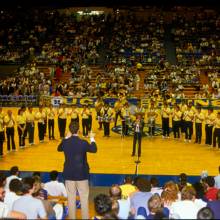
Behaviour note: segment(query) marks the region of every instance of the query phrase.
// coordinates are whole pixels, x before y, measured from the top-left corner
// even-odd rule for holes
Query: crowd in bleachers
[[[97,194],[94,198],[94,207],[95,215],[92,219],[220,219],[220,175],[213,177],[208,175],[207,171],[203,171],[201,175],[201,180],[193,183],[188,182],[188,178],[185,173],[181,173],[177,182],[171,180],[167,182],[161,187],[156,176],[149,179],[139,176],[134,179],[130,176],[126,176],[123,184],[113,185],[109,188],[109,194]],[[40,172],[34,172],[32,176],[21,179],[19,168],[15,166],[10,169],[10,175],[6,178],[5,174],[0,174],[0,218],[34,219],[38,218],[59,219],[63,219],[67,217],[68,213],[66,209],[67,192],[63,183],[58,181],[58,172],[54,170],[50,172],[50,182],[42,183]]]

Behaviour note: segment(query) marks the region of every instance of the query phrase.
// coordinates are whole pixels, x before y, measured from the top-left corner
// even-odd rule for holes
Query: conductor
[[[68,201],[69,219],[76,219],[76,191],[78,191],[80,197],[82,214],[82,219],[89,219],[89,209],[88,205],[89,191],[89,185],[88,181],[89,177],[89,166],[87,160],[87,152],[96,153],[97,151],[97,147],[94,138],[94,134],[90,134],[90,139],[91,145],[86,140],[82,140],[78,135],[79,129],[79,123],[72,122],[69,126],[70,133],[59,145],[57,150],[60,152],[64,152],[65,159],[64,166],[63,175],[67,192]]]
[[[142,118],[142,115],[141,114],[137,114],[136,117],[136,119],[133,124],[134,131],[133,146],[133,151],[131,156],[135,156],[136,152],[136,146],[138,142],[138,157],[142,156],[141,155],[141,143],[143,131],[144,126],[144,122]]]

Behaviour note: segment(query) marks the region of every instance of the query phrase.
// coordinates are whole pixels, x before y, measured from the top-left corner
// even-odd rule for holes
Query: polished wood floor
[[[171,133],[171,139],[162,139],[161,137],[143,138],[142,143],[142,151],[141,162],[138,170],[140,174],[177,175],[182,172],[184,172],[190,175],[200,175],[202,170],[207,170],[211,175],[215,175],[217,172],[217,168],[220,164],[220,150],[214,149],[203,144],[200,145],[191,143],[184,143],[183,138],[180,140],[174,140]],[[95,154],[89,154],[88,158],[92,174],[93,173],[122,174],[133,174],[135,171],[135,157],[131,157],[132,145],[132,137],[127,137],[122,140],[121,135],[111,132],[111,138],[102,137],[104,132],[97,129],[98,125],[97,121],[93,120],[93,130],[96,134],[96,140],[98,147],[98,152]],[[57,140],[51,141],[48,140],[48,135],[45,139],[45,143],[40,144],[38,140],[38,133],[37,126],[35,126],[35,141],[36,145],[20,150],[18,148],[18,142],[17,129],[15,137],[17,152],[10,153],[0,160],[0,170],[8,170],[12,165],[18,165],[21,171],[50,171],[54,169],[62,172],[64,158],[62,153],[57,152],[57,147],[60,141],[58,138],[57,122],[55,126]],[[4,149],[6,152],[6,141],[4,144]],[[13,108],[13,112],[17,112],[17,110]],[[26,139],[27,147],[29,142]]]

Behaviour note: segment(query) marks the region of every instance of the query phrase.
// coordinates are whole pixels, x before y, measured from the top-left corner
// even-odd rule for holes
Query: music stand
[[[138,173],[138,167],[141,162],[139,159],[139,154],[137,157],[137,160],[135,160],[135,165],[136,163],[135,168],[135,174],[137,177]]]

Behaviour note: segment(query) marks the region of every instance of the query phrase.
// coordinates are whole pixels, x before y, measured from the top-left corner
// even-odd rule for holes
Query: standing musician
[[[3,112],[3,110],[0,106],[0,120],[1,118],[4,123],[5,112]],[[4,143],[5,138],[4,125],[3,126],[3,137],[4,135],[3,141]],[[2,132],[2,131],[1,130],[1,132]]]
[[[40,143],[43,143],[44,141],[45,124],[44,126],[46,115],[44,111],[43,112],[43,107],[41,106],[40,105],[39,109],[38,113],[37,111],[35,117],[38,122],[38,135]]]
[[[79,111],[75,105],[73,105],[68,114],[70,115],[71,119],[71,123],[79,123]]]
[[[141,106],[141,102],[138,102],[137,107],[135,109],[135,115],[138,116],[136,115],[141,115],[144,120],[145,113],[146,111],[144,108],[144,107]]]
[[[117,124],[118,117],[119,115],[122,120],[121,110],[123,106],[122,102],[122,98],[120,96],[119,99],[115,102],[114,106],[115,114],[115,122],[114,127],[118,126],[117,125]]]
[[[17,121],[17,127],[19,139],[19,146],[20,148],[24,148],[25,146],[25,137],[26,121],[26,117],[24,113],[23,115],[23,110],[22,108],[18,110]]]
[[[204,119],[205,118],[203,113],[201,111],[201,106],[198,106],[197,108],[197,112],[195,114],[195,122],[196,138],[195,143],[201,144],[202,132],[202,123]]]
[[[108,103],[105,103],[104,107],[101,110],[101,115],[103,123],[104,129],[104,137],[109,137],[110,135],[110,123],[112,119],[113,113],[112,109],[109,107]]]
[[[61,106],[58,110],[58,126],[61,140],[62,138],[63,140],[65,136],[66,124],[67,116],[67,112],[65,107],[62,103]]]
[[[135,156],[136,152],[136,146],[138,142],[138,157],[142,156],[141,155],[141,143],[143,131],[144,125],[144,119],[143,121],[142,116],[143,115],[140,114],[136,115],[136,119],[133,124],[134,132],[133,144],[133,148],[132,155],[130,156]]]
[[[103,101],[101,97],[98,97],[95,103],[96,117],[97,119],[99,124],[99,128],[97,129],[101,130],[102,128],[101,113],[100,113],[102,108],[104,105]]]
[[[218,149],[220,149],[220,112],[218,112],[217,115],[217,117],[214,122],[214,127],[213,142],[213,147],[216,147],[216,139],[218,139]]]
[[[55,109],[53,108],[52,103],[49,108],[47,113],[48,119],[48,126],[49,140],[53,140],[51,139],[55,140],[54,133],[54,120],[56,113]]]
[[[89,120],[90,110],[88,108],[88,104],[85,104],[83,107],[83,109],[81,113],[82,119],[83,136],[84,137],[88,137],[89,129]]]
[[[49,108],[44,104],[42,106],[42,111],[43,111],[45,115],[44,122],[44,136],[46,136],[47,126],[47,117]]]
[[[3,157],[3,143],[5,138],[4,133],[4,117],[0,117],[0,158]],[[2,109],[1,107],[0,109]]]
[[[182,112],[180,111],[180,107],[177,105],[176,105],[174,110],[172,114],[173,124],[173,128],[174,138],[178,138],[179,140],[180,136],[181,120],[182,116]]]
[[[171,113],[171,111],[169,107],[168,106],[167,102],[164,102],[164,105],[161,110],[162,122],[162,130],[163,132],[162,137],[165,138],[167,137],[168,139],[169,135],[169,117]]]
[[[34,145],[34,130],[35,124],[34,119],[35,121],[35,115],[33,111],[32,107],[29,107],[27,112],[26,113],[26,118],[27,124],[26,122],[28,136],[29,138],[29,145]]]
[[[149,109],[148,108],[147,115],[147,123],[149,128],[149,132],[148,132],[150,136],[154,136],[155,134],[155,127],[156,119],[158,116],[157,111],[156,113],[156,109],[154,105],[154,102],[152,102]]]
[[[127,101],[124,105],[125,106],[121,109],[122,121],[122,135],[123,137],[128,135],[129,124],[130,118],[130,114],[129,105]]]
[[[194,115],[194,111],[192,109],[190,104],[188,104],[187,109],[184,113],[183,111],[184,128],[185,134],[185,142],[191,142],[191,140],[193,132],[193,125]]]
[[[92,109],[90,105],[88,104],[89,115],[88,124],[88,129],[90,133],[92,129]]]
[[[180,109],[182,113],[181,122],[181,133],[185,133],[185,129],[184,131],[185,127],[185,122],[183,118],[183,114],[187,109],[187,105],[185,99],[182,99],[182,101],[180,105]]]
[[[214,113],[213,114],[213,109],[211,108],[209,108],[207,113],[205,117],[205,131],[206,135],[205,144],[212,145],[213,129],[213,125],[216,117]]]
[[[12,116],[12,112],[13,111],[9,110],[8,109],[7,114],[4,118],[4,122],[6,126],[7,143],[7,149],[9,153],[11,149],[11,144],[12,146],[12,150],[14,151],[16,150],[15,146],[14,137],[14,130],[15,122],[13,114]]]

